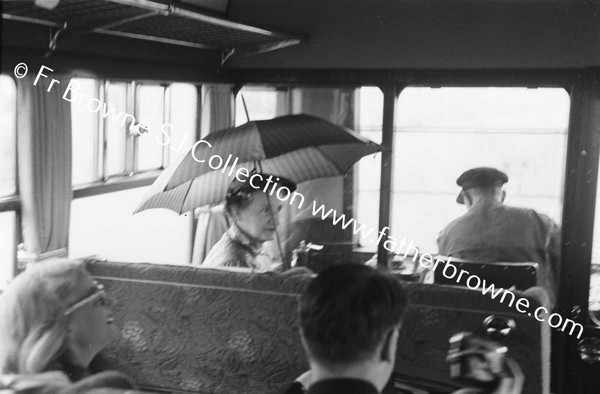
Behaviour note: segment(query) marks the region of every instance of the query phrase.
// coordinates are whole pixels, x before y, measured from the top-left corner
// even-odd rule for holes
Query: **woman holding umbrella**
[[[254,182],[242,182],[234,178],[227,191],[225,202],[225,210],[231,224],[229,228],[219,241],[212,248],[201,265],[202,268],[221,267],[244,267],[259,272],[278,270],[281,266],[270,254],[263,250],[263,243],[273,239],[278,225],[278,214],[284,203],[276,197],[265,192],[268,187],[267,179],[276,177],[272,175],[263,173],[255,177]],[[291,181],[279,176],[277,182],[282,187],[286,187],[292,192],[296,189],[296,185]]]
[[[225,129],[212,133],[196,143],[188,153],[163,171],[134,213],[149,209],[166,208],[181,214],[194,210],[199,207],[214,206],[227,199],[227,211],[234,224],[204,260],[203,267],[217,267],[221,266],[248,267],[263,271],[268,264],[261,263],[268,256],[260,252],[262,244],[273,237],[277,223],[274,217],[268,220],[261,217],[268,212],[259,213],[261,199],[263,210],[267,202],[271,202],[272,216],[275,216],[283,203],[275,198],[269,198],[261,191],[231,180],[234,173],[236,179],[241,168],[256,168],[260,173],[275,173],[291,180],[288,196],[295,191],[295,184],[310,180],[344,175],[362,157],[380,151],[379,145],[348,129],[309,115],[297,114],[259,121],[253,121],[237,127]],[[244,196],[237,206],[235,201],[238,191],[253,197],[247,200]],[[281,255],[283,255],[281,243],[277,242]],[[259,178],[269,181],[267,175]],[[285,189],[281,183],[280,191]]]

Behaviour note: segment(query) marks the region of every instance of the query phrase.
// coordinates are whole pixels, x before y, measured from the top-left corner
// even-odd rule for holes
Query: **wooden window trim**
[[[151,185],[158,177],[161,171],[152,171],[148,172],[142,173],[127,177],[117,177],[109,179],[103,182],[99,182],[78,186],[73,188],[73,199],[89,197],[104,194],[127,190]]]
[[[19,212],[21,208],[20,196],[18,195],[11,195],[13,196],[1,197],[0,198],[0,212],[13,211],[15,211]]]

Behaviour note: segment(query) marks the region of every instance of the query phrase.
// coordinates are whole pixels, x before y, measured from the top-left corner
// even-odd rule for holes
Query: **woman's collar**
[[[263,241],[257,240],[252,237],[241,229],[235,222],[233,222],[228,230],[228,234],[231,239],[244,245],[252,248],[258,250],[262,247]]]

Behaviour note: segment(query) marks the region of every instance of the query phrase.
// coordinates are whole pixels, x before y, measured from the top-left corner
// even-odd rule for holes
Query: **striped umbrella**
[[[302,114],[285,116],[263,121],[252,121],[238,127],[218,131],[197,142],[190,151],[177,162],[168,167],[155,182],[149,192],[139,205],[135,212],[156,208],[167,208],[181,214],[199,207],[219,204],[225,199],[227,188],[241,167],[250,170],[257,168],[264,172],[287,178],[297,183],[313,179],[344,175],[354,163],[364,156],[379,151],[380,146],[350,130],[312,116]]]

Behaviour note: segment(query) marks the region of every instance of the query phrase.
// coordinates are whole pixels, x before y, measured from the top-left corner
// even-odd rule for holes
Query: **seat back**
[[[409,300],[400,335],[394,377],[399,381],[412,383],[421,388],[437,389],[441,392],[449,392],[458,387],[457,382],[450,380],[450,368],[446,360],[449,348],[449,340],[454,334],[465,331],[473,333],[484,338],[488,337],[484,322],[490,315],[507,320],[512,319],[515,323],[515,329],[504,340],[498,341],[508,347],[508,356],[516,360],[523,370],[526,378],[523,393],[541,393],[545,394],[549,392],[550,339],[550,327],[526,314],[520,313],[514,308],[515,304],[509,305],[511,298],[508,293],[503,303],[499,302],[501,295],[494,299],[478,290],[473,290],[461,287],[414,283],[407,284]],[[533,311],[540,305],[534,298],[526,297],[530,303],[529,311]],[[517,301],[520,296],[516,295]]]
[[[286,277],[276,274],[254,274],[180,266],[107,262],[88,260],[87,265],[92,275],[105,286],[107,291],[115,300],[113,316],[118,333],[117,338],[94,362],[94,367],[101,370],[112,369],[127,373],[144,389],[202,393],[279,393],[308,367],[299,337],[296,315],[298,296],[309,278]]]
[[[449,269],[445,277],[444,273],[445,261],[441,259],[434,273],[434,283],[441,284],[459,286],[467,286],[467,280],[470,275],[476,275],[480,278],[485,278],[487,284],[493,283],[497,287],[509,289],[514,286],[517,290],[525,290],[539,284],[538,275],[538,264],[534,262],[512,262],[508,263],[502,262],[492,263],[488,263],[454,260],[450,262],[458,269],[457,274],[452,275],[453,271]],[[459,277],[461,270],[469,272]]]
[[[310,279],[306,277],[291,277],[273,273],[255,274],[180,266],[108,262],[89,259],[87,268],[115,300],[113,316],[118,333],[116,340],[100,354],[94,365],[100,370],[111,369],[127,373],[143,388],[174,392],[278,394],[308,367],[298,332],[297,311],[298,297]],[[453,334],[465,330],[484,336],[483,320],[490,315],[514,319],[517,328],[504,342],[509,348],[509,355],[519,362],[527,378],[524,393],[548,393],[549,327],[483,294],[479,291],[456,287],[407,283],[408,305],[400,335],[394,378],[398,381],[423,383],[427,387],[443,387],[449,390],[456,386],[449,377],[449,366],[445,360],[449,348],[448,341]],[[537,307],[536,301],[530,299],[531,310]]]

